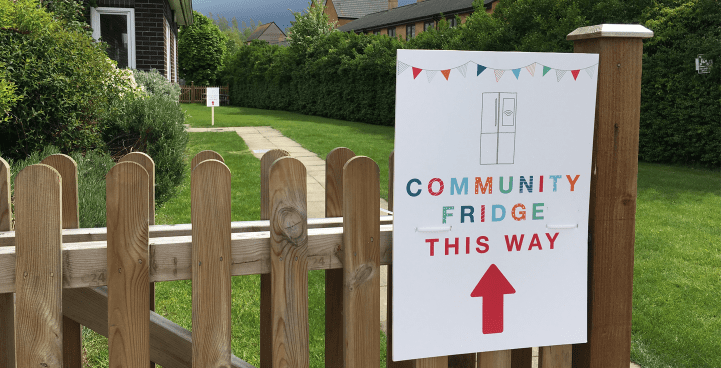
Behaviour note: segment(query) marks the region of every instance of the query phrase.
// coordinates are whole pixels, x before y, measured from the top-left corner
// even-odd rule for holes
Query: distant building
[[[280,45],[285,46],[287,45],[285,33],[273,22],[264,24],[257,27],[253,33],[249,36],[247,40],[247,44],[256,39],[265,41],[272,45]]]
[[[331,22],[337,22],[335,27],[340,27],[353,21],[369,14],[397,7],[397,0],[325,0],[325,13],[328,15]]]
[[[415,3],[397,7],[397,0],[393,1],[388,1],[389,7],[388,9],[372,13],[339,27],[339,31],[373,34],[388,35],[392,37],[401,37],[405,39],[411,38],[424,31],[436,27],[441,18],[441,14],[446,18],[452,27],[456,26],[456,15],[460,18],[461,23],[465,22],[466,18],[474,11],[473,0],[419,0]],[[484,0],[484,8],[487,13],[492,13],[499,0]],[[392,2],[396,5],[391,8]]]

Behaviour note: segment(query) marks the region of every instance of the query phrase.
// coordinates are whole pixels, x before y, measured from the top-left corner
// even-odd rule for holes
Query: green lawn
[[[381,197],[387,199],[388,179],[388,157],[393,149],[394,139],[394,127],[373,125],[298,114],[290,112],[266,110],[228,106],[215,107],[215,126],[219,127],[238,126],[271,126],[324,159],[331,150],[338,147],[346,147],[350,149],[357,155],[368,156],[378,164],[380,172],[380,189]],[[202,104],[182,104],[189,116],[187,122],[193,127],[211,127],[211,109]]]

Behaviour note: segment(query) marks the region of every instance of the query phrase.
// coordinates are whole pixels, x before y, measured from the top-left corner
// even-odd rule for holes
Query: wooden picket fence
[[[207,88],[219,88],[220,98],[220,105],[222,106],[229,105],[229,85],[221,86],[195,86],[191,82],[190,86],[185,85],[181,86],[181,91],[179,99],[179,102],[183,103],[187,103],[206,102],[206,94]]]
[[[0,367],[81,367],[80,324],[108,337],[110,366],[145,367],[152,361],[167,367],[253,367],[230,353],[230,276],[260,274],[260,368],[309,367],[307,270],[326,270],[326,327],[325,366],[332,368],[379,367],[379,267],[388,264],[388,311],[392,311],[392,217],[379,217],[379,175],[376,163],[345,148],[336,148],[326,157],[326,219],[307,219],[306,170],[302,163],[282,150],[270,150],[261,159],[261,221],[230,222],[231,175],[221,156],[211,151],[200,152],[191,162],[191,224],[154,225],[154,163],[149,156],[136,152],[125,157],[107,173],[107,228],[78,229],[77,166],[67,155],[54,155],[21,171],[15,180],[15,230],[12,221],[9,166],[0,158]],[[543,368],[598,367],[629,367],[630,353],[634,231],[642,40],[631,33],[605,35],[598,26],[573,32],[576,52],[600,53],[589,227],[588,343],[539,348],[538,364]],[[388,368],[531,368],[531,348],[392,362],[392,313],[388,314]],[[192,333],[153,312],[152,282],[192,280]],[[393,208],[393,158],[391,154],[389,208]]]

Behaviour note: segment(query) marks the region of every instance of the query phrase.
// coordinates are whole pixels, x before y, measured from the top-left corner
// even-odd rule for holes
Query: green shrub
[[[149,73],[141,70],[133,70],[133,73],[136,83],[141,87],[149,94],[168,97],[167,98],[172,101],[178,101],[181,91],[180,86],[170,82],[161,74],[156,69],[152,69]]]
[[[116,68],[114,63],[107,57],[100,44],[94,42],[91,36],[76,27],[64,28],[65,21],[57,20],[34,0],[19,0],[16,2],[0,0],[0,65],[4,65],[6,80],[14,84],[15,95],[23,101],[10,107],[8,116],[0,122],[0,153],[9,158],[22,158],[49,145],[58,146],[63,152],[84,151],[103,146],[100,134],[98,117],[108,108],[108,102],[123,93],[135,93],[129,74]]]
[[[197,85],[204,85],[215,84],[220,76],[218,72],[223,69],[223,63],[228,37],[214,24],[213,20],[206,17],[199,12],[193,11],[193,24],[189,26],[181,26],[178,35],[178,58],[179,76],[189,83],[193,82]]]
[[[185,115],[178,102],[163,94],[151,94],[146,97],[137,98],[131,97],[126,97],[119,99],[113,103],[109,114],[103,118],[104,123],[103,138],[109,150],[114,157],[118,158],[125,154],[135,151],[145,152],[154,160],[156,171],[156,205],[160,205],[175,194],[175,187],[181,183],[185,168],[184,158],[188,135],[184,128]]]
[[[68,155],[76,161],[78,172],[78,192],[80,228],[106,227],[106,194],[105,177],[107,173],[114,165],[112,158],[104,151],[89,151],[84,154],[78,153],[72,153]],[[13,191],[16,176],[25,167],[38,163],[50,155],[60,153],[59,149],[53,146],[47,146],[41,151],[34,152],[25,159],[14,161],[12,159],[8,160],[12,175],[11,179]]]

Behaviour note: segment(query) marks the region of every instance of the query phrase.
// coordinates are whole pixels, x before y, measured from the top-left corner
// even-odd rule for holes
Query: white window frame
[[[174,53],[174,57],[173,62],[174,60],[173,67],[175,72],[174,75],[174,82],[177,83],[179,78],[178,75],[178,67],[177,69],[178,63],[178,53],[177,55],[178,50],[177,35],[173,36],[174,47],[173,49]]]
[[[165,60],[166,68],[166,79],[171,82],[171,66],[172,68],[171,61],[171,37],[170,24],[164,16],[163,18],[165,26],[165,36],[166,44],[165,46],[166,50],[166,62]]]
[[[95,40],[99,40],[101,35],[100,34],[101,30],[100,25],[100,14],[115,14],[126,15],[128,35],[128,67],[134,69],[136,68],[136,56],[135,33],[135,12],[133,8],[98,7],[96,8],[91,7],[91,26],[93,30],[92,36]]]

